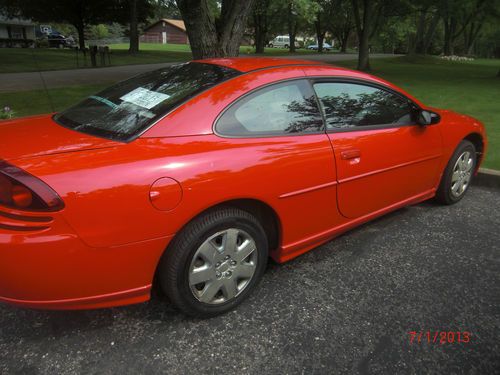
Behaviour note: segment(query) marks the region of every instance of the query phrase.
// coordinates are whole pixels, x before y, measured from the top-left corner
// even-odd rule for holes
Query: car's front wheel
[[[462,199],[469,187],[474,173],[477,161],[475,146],[468,140],[463,140],[458,146],[450,159],[444,172],[438,189],[436,195],[437,201],[444,204],[454,204]]]
[[[200,216],[187,225],[175,238],[164,254],[159,267],[159,277],[162,288],[176,308],[189,315],[199,317],[208,317],[227,312],[243,301],[253,290],[265,271],[268,255],[268,247],[266,235],[259,221],[250,213],[234,208],[228,207],[211,211]]]

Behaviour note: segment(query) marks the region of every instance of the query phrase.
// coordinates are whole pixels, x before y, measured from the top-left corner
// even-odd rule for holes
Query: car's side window
[[[385,125],[406,125],[414,123],[413,119],[414,113],[414,105],[408,99],[385,90],[371,86],[355,83],[331,82],[314,84],[314,88],[320,101],[326,120],[327,130],[345,129],[370,126]]]
[[[218,120],[215,127],[216,132],[221,135],[246,137],[297,134],[309,134],[323,131],[323,122],[314,93],[309,83],[304,80],[296,80],[272,85],[256,91],[245,97],[229,107]]]

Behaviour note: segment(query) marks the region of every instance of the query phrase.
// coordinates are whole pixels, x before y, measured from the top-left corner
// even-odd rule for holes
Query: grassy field
[[[141,51],[156,51],[163,52],[161,51],[184,52],[191,52],[190,46],[188,45],[161,44],[151,43],[141,43]],[[264,55],[290,55],[289,49],[279,48],[264,48]],[[240,46],[240,54],[255,54],[255,49],[250,46]],[[129,46],[126,42],[122,44],[114,44],[110,46],[114,50],[128,50]],[[297,49],[294,55],[300,55],[313,54],[318,52],[300,48],[302,49]]]
[[[399,57],[401,58],[379,59],[371,61],[372,73],[398,85],[426,104],[434,107],[449,109],[473,116],[483,122],[486,126],[489,140],[489,148],[484,166],[500,170],[500,78],[495,76],[500,68],[500,60],[488,59],[480,59],[470,62],[450,62],[430,57],[424,58]],[[336,64],[355,69],[356,63],[351,61],[344,61]]]
[[[82,53],[77,54],[74,50],[62,49],[32,49],[10,48],[2,48],[0,51],[0,73],[8,73],[71,69],[90,67],[90,57],[88,56],[85,61]],[[166,45],[150,43],[142,43],[140,54],[132,55],[128,54],[128,44],[110,44],[111,52],[111,66],[157,63],[185,61],[192,59],[191,51],[189,45]],[[265,48],[265,55],[273,56],[278,55],[286,55],[290,52],[286,49],[270,48]],[[241,54],[254,54],[254,48],[247,46],[243,46],[239,48]],[[304,49],[299,49],[297,55],[314,53],[315,52]]]
[[[80,51],[77,62],[77,55],[75,51],[66,49],[32,49],[10,48],[2,48],[0,51],[0,73],[9,73],[54,70],[72,69],[90,67],[90,58],[88,55],[84,62],[83,55]],[[133,55],[128,54],[127,50],[114,47],[111,51],[111,66],[155,63],[185,61],[192,59],[190,50],[151,50],[144,48],[139,54]]]
[[[434,107],[452,109],[476,117],[486,125],[490,143],[486,161],[483,166],[500,170],[500,78],[495,77],[500,65],[500,60],[479,59],[472,62],[449,62],[434,58],[413,58],[403,57],[372,60],[372,73],[388,80],[400,86],[425,103]],[[13,108],[17,116],[22,116],[39,113],[50,112],[52,108],[46,94],[40,90],[24,92],[0,94],[0,107],[7,105]],[[102,88],[102,85],[88,85],[50,90],[50,96],[53,107],[57,111]],[[353,68],[357,65],[354,61],[337,62],[337,65]]]

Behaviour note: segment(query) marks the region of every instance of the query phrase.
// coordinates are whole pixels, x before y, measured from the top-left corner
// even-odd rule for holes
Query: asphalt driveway
[[[259,289],[238,309],[224,316],[203,321],[188,319],[172,310],[164,299],[156,297],[149,303],[127,307],[85,312],[39,312],[0,305],[0,374],[73,374],[77,373],[134,374],[202,374],[207,373],[308,374],[357,373],[363,374],[458,373],[494,374],[500,372],[500,191],[475,185],[459,205],[446,207],[426,203],[403,209],[363,226],[284,265],[271,264]],[[450,331],[471,332],[469,343],[427,343],[426,331]],[[425,332],[421,343],[410,344],[409,331]]]

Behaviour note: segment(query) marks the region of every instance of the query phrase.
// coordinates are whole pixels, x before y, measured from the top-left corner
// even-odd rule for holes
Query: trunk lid
[[[0,121],[0,158],[7,161],[17,159],[35,157],[45,155],[73,152],[86,150],[106,148],[121,145],[121,143],[96,137],[68,129],[56,123],[50,114],[46,115],[34,116],[4,121]]]

